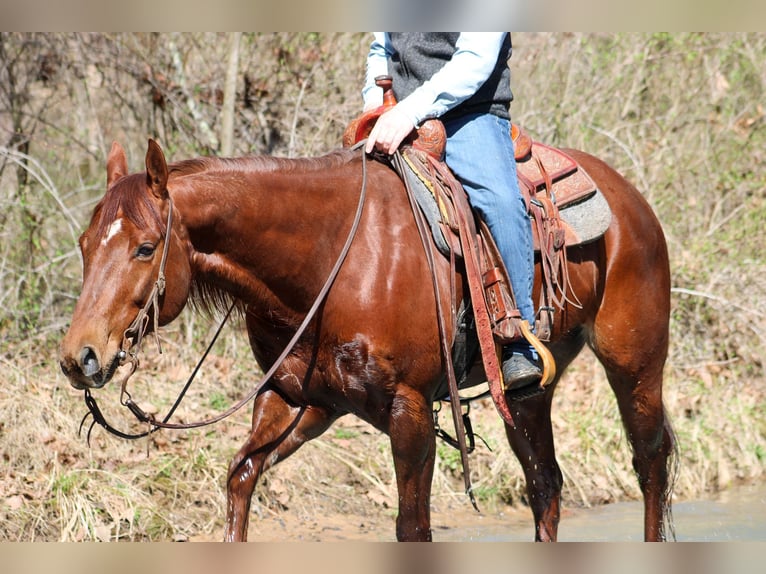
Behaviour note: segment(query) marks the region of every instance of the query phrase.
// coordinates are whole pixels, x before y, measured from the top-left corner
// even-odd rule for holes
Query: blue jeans
[[[444,122],[447,134],[446,155],[445,161],[465,188],[472,207],[480,213],[492,234],[507,270],[521,318],[529,322],[530,327],[534,328],[535,311],[532,301],[532,292],[534,277],[534,256],[531,226],[524,201],[519,190],[513,144],[510,134],[510,122],[491,114],[471,114]]]

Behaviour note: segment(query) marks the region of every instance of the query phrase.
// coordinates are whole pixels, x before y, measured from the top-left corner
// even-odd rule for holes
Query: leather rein
[[[150,428],[142,433],[126,433],[112,426],[105,418],[90,390],[85,388],[84,399],[88,410],[80,424],[80,432],[89,416],[94,417],[87,434],[88,444],[93,427],[98,424],[112,434],[124,439],[138,439],[149,435],[160,429],[190,429],[211,425],[232,415],[258,394],[291,352],[324,301],[350,249],[360,223],[366,196],[367,176],[367,156],[362,152],[362,182],[355,217],[344,245],[328,277],[300,326],[272,366],[244,397],[224,412],[207,419],[190,423],[170,423],[169,420],[181,402],[237,303],[232,303],[209,344],[168,413],[160,420],[142,410],[133,400],[126,387],[128,380],[137,369],[142,342],[148,328],[151,314],[153,321],[153,329],[158,351],[162,353],[158,332],[159,298],[164,294],[166,282],[165,270],[169,248],[169,236],[172,230],[173,214],[172,200],[168,195],[169,209],[163,251],[157,278],[144,306],[129,327],[125,330],[119,356],[119,366],[130,363],[130,369],[121,382],[120,403],[129,409],[140,422],[148,424]],[[359,149],[367,140],[358,143],[351,149]]]

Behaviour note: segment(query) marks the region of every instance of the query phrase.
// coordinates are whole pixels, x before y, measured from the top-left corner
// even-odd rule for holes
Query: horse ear
[[[119,143],[115,141],[113,143],[107,159],[107,187],[109,187],[119,179],[127,175],[128,169],[126,155],[124,149]]]
[[[151,189],[153,194],[159,199],[165,199],[168,195],[167,189],[168,173],[167,164],[163,153],[159,145],[154,139],[149,139],[148,148],[145,161],[146,165],[147,180],[147,184]]]

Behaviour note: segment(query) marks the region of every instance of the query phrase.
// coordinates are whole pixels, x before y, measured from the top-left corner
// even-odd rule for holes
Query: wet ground
[[[766,541],[766,484],[733,489],[712,500],[675,502],[673,513],[677,540],[690,542],[727,541]],[[394,512],[376,518],[348,515],[296,516],[287,511],[278,515],[264,516],[260,521],[252,517],[249,540],[268,541],[298,540],[314,541],[395,541]],[[467,502],[462,510],[439,511],[437,507],[432,514],[433,537],[435,541],[474,541],[478,542],[531,541],[534,536],[530,510],[511,508],[503,512],[477,514]],[[559,530],[559,541],[599,541],[641,541],[643,537],[642,523],[643,515],[642,504],[638,502],[625,502],[590,508],[563,509]]]

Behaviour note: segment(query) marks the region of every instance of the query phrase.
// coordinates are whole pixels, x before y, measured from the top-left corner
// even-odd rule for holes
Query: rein
[[[432,281],[434,293],[441,351],[448,382],[449,398],[457,439],[446,441],[460,451],[465,490],[475,510],[479,511],[473,491],[470,475],[468,454],[473,450],[473,435],[468,416],[461,413],[461,404],[456,376],[452,359],[447,323],[441,308],[441,297],[435,261],[434,247],[425,217],[418,206],[408,179],[402,176],[426,258]],[[450,287],[451,314],[456,315],[455,290],[454,280],[455,274],[455,261],[454,250],[450,250],[450,265],[453,282]],[[393,163],[400,174],[404,174],[407,167],[400,151],[398,151],[392,156]],[[447,436],[436,424],[436,435],[443,439]],[[466,433],[470,438],[471,445],[466,443]]]
[[[120,365],[130,362],[132,367],[122,381],[120,403],[128,408],[139,421],[150,425],[149,430],[134,434],[120,431],[108,423],[88,388],[84,392],[84,399],[88,410],[80,424],[80,432],[89,415],[93,417],[87,436],[88,443],[93,426],[97,423],[109,432],[124,439],[136,439],[144,437],[162,428],[171,429],[192,429],[216,423],[230,416],[255,397],[274,374],[302,336],[331,288],[349,251],[358,229],[363,211],[366,194],[367,176],[367,156],[362,152],[362,180],[358,203],[354,220],[344,245],[329,275],[300,326],[272,366],[254,386],[246,396],[219,415],[200,421],[189,423],[172,423],[168,422],[182,400],[236,304],[231,305],[208,346],[172,407],[161,421],[155,419],[154,415],[145,413],[133,400],[126,388],[127,381],[137,368],[139,362],[138,356],[143,338],[149,323],[149,315],[153,309],[154,333],[159,352],[162,352],[158,334],[159,298],[165,291],[165,269],[169,247],[169,235],[171,230],[173,206],[169,196],[170,206],[162,256],[158,277],[145,305],[125,332],[120,356]],[[359,149],[367,140],[358,143],[350,149]]]

